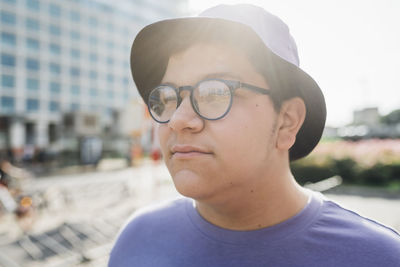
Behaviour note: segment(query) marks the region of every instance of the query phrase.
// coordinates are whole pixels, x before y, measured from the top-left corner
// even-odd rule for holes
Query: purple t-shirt
[[[322,266],[326,267],[331,266],[358,266],[362,267],[375,266],[400,266],[400,236],[394,231],[371,220],[364,218],[353,212],[342,208],[335,203],[326,199],[321,194],[313,192],[307,206],[295,216],[279,224],[259,230],[247,231],[236,231],[224,229],[216,226],[203,219],[194,207],[192,200],[185,198],[179,199],[157,207],[140,211],[134,217],[125,227],[119,236],[111,252],[109,263],[109,267],[154,266],[160,267],[173,266],[207,267],[218,266],[241,267],[246,266]]]

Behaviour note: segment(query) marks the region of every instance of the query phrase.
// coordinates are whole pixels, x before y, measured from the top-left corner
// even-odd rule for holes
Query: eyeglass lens
[[[228,86],[224,82],[216,80],[208,80],[200,82],[193,90],[192,101],[193,109],[203,118],[212,120],[217,119],[225,115],[231,104],[231,92]],[[151,114],[154,119],[159,122],[166,122],[170,120],[178,105],[178,99],[177,90],[170,86],[162,85],[153,90],[150,94],[148,103]]]

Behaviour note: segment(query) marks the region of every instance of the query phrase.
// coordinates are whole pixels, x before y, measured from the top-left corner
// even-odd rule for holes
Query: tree
[[[386,115],[381,117],[381,122],[388,125],[392,125],[400,123],[400,109],[396,109],[398,110],[395,110]]]

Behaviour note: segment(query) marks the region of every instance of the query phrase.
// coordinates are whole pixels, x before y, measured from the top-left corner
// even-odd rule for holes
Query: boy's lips
[[[210,150],[199,146],[188,145],[184,144],[180,144],[178,145],[173,145],[171,148],[171,157],[184,159],[185,158],[189,158],[204,155],[208,155],[213,154]]]

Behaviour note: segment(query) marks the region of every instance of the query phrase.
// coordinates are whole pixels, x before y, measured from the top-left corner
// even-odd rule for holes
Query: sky
[[[252,3],[263,7],[286,22],[297,44],[300,60],[300,67],[314,78],[321,88],[325,96],[328,114],[327,119],[327,125],[336,127],[345,125],[352,122],[353,111],[369,107],[378,107],[381,115],[385,115],[395,109],[400,109],[400,45],[400,1],[396,0],[305,0],[251,0],[247,1],[225,0],[189,0],[189,15],[194,15],[207,8],[220,3]]]

